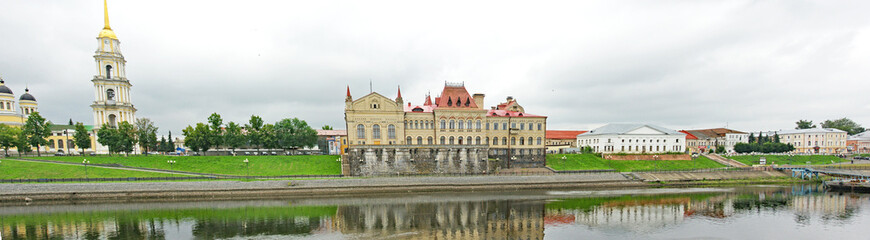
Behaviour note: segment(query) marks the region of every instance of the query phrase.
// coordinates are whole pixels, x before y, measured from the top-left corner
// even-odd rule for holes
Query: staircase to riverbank
[[[747,165],[737,161],[731,159],[725,158],[716,154],[704,154],[702,155],[712,160],[728,166],[735,167],[747,167]]]

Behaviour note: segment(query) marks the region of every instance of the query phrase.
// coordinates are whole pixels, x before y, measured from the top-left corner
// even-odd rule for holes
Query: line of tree
[[[51,129],[52,123],[47,121],[37,112],[34,112],[29,115],[27,120],[21,128],[11,126],[4,124],[0,124],[0,145],[4,150],[4,155],[8,155],[8,149],[14,147],[18,149],[19,156],[23,153],[31,152],[34,147],[37,149],[37,154],[41,156],[40,146],[48,145],[48,140],[46,139],[51,133]]]
[[[158,143],[156,139],[156,133],[159,129],[154,122],[147,118],[140,118],[135,120],[134,124],[124,121],[120,122],[116,127],[111,126],[107,124],[103,124],[97,132],[98,140],[99,143],[109,148],[109,154],[118,153],[123,153],[128,154],[134,151],[136,145],[138,144],[142,152],[146,154],[152,151],[158,151]],[[77,126],[77,134],[80,133]],[[81,136],[83,141],[85,136]]]
[[[738,153],[750,153],[754,152],[767,153],[781,153],[793,151],[795,148],[790,144],[774,142],[756,143],[737,143],[734,147],[734,151]]]
[[[774,132],[774,134],[772,137],[767,135],[765,135],[761,132],[760,131],[758,137],[755,136],[754,133],[750,133],[749,138],[748,136],[748,141],[750,144],[757,143],[761,144],[770,142],[771,143],[780,143],[780,138],[778,134],[779,133]]]
[[[258,152],[261,148],[272,149],[282,149],[288,151],[316,145],[317,141],[316,131],[308,125],[306,121],[297,118],[283,119],[273,124],[265,124],[260,116],[252,115],[247,124],[241,125],[232,121],[224,124],[220,114],[214,113],[208,117],[207,123],[197,123],[182,130],[185,137],[184,145],[188,147],[195,152],[204,152],[214,148],[227,148],[233,151],[242,147],[255,148]]]
[[[844,118],[831,120],[827,120],[821,123],[821,128],[832,128],[841,130],[846,131],[849,135],[853,135],[867,131],[861,125],[845,117]],[[796,122],[796,129],[809,129],[818,127],[812,121],[808,120],[800,120]]]

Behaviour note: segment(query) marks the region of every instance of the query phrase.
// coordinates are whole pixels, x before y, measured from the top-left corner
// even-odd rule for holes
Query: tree
[[[748,142],[751,143],[755,143],[756,141],[756,136],[755,138],[754,133],[750,133],[749,137],[748,138]]]
[[[822,128],[832,128],[841,130],[846,131],[849,135],[853,135],[864,132],[865,130],[861,125],[855,122],[850,119],[844,117],[844,118],[833,120],[827,120],[821,123]]]
[[[84,156],[84,150],[91,147],[91,139],[83,123],[80,122],[75,124],[75,133],[73,137],[75,145],[79,147],[81,151],[80,151],[82,156]]]
[[[161,136],[161,138],[157,145],[157,146],[156,150],[159,152],[169,152],[165,150],[168,149],[167,145],[166,138],[165,136]]]
[[[101,144],[108,147],[110,156],[113,153],[119,152],[118,135],[118,130],[112,127],[105,122],[97,132],[98,142]]]
[[[183,135],[185,136],[184,143],[185,145],[195,152],[204,152],[211,148],[209,137],[210,135],[210,130],[209,126],[203,123],[197,123],[195,127],[189,126],[183,130]]]
[[[40,146],[48,144],[48,142],[46,139],[51,133],[51,129],[52,124],[40,116],[38,112],[32,112],[28,118],[22,130],[27,137],[27,142],[32,146],[36,147],[38,156],[41,156],[39,149]]]
[[[222,127],[223,125],[223,121],[220,115],[216,113],[212,113],[208,118],[209,126],[211,130],[208,138],[211,143],[211,145],[217,148],[223,144],[223,131]]]
[[[73,121],[70,117],[69,122],[68,126],[69,125],[71,126],[74,125]]]
[[[813,121],[805,120],[800,120],[796,122],[796,126],[797,125],[795,129],[807,129],[816,128],[816,127],[813,123]]]
[[[780,138],[778,134],[778,133],[775,132],[773,140],[774,143],[780,143]]]
[[[19,134],[16,139],[15,144],[16,149],[17,148],[19,157],[21,157],[22,153],[27,153],[32,151],[32,147],[30,145],[28,141],[28,138],[24,131],[19,131]]]
[[[242,146],[245,142],[245,137],[241,131],[241,126],[236,123],[231,121],[226,125],[226,129],[224,135],[224,142],[227,146],[231,148],[234,153],[237,148]]]
[[[252,115],[249,123],[244,126],[247,132],[247,139],[250,145],[256,146],[258,152],[262,143],[262,135],[261,131],[263,127],[263,119],[258,116]]]
[[[268,149],[280,148],[279,144],[278,143],[278,139],[275,128],[275,125],[271,124],[265,124],[262,128],[260,132],[261,132],[261,140],[263,147],[263,148]]]
[[[717,154],[721,154],[725,152],[725,150],[724,146],[720,145],[719,145],[717,146],[716,147],[715,151]]]
[[[4,124],[0,124],[0,145],[4,150],[4,156],[9,156],[8,151],[9,147],[16,147],[18,141],[18,137],[21,133],[21,129]]]
[[[277,140],[277,146],[285,150],[292,149],[298,149],[298,148],[314,146],[317,142],[317,136],[316,131],[312,128],[303,120],[296,118],[291,119],[283,119],[275,124],[275,137]]]
[[[142,151],[147,155],[149,151],[154,150],[157,146],[157,139],[156,134],[158,129],[150,119],[146,118],[138,118],[135,122],[137,134],[136,135],[137,138]]]
[[[333,127],[329,125],[325,125],[320,129],[325,130],[333,130]]]
[[[168,140],[167,144],[169,148],[168,149],[169,152],[175,152],[176,150],[175,144],[172,137],[171,131],[169,131],[168,134]]]
[[[126,121],[122,121],[118,126],[118,128],[117,135],[118,133],[117,142],[119,151],[124,152],[128,154],[134,150],[134,147],[138,141],[136,137],[137,135],[137,131],[135,126]]]

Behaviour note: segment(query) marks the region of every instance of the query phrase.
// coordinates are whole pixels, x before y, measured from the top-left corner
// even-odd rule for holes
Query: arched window
[[[475,138],[475,143],[476,145],[480,145],[481,143],[481,139],[479,136]]]
[[[422,145],[423,143],[423,138],[420,136],[418,136],[417,139],[417,145]],[[407,143],[410,144],[410,143],[411,142]]]
[[[542,139],[543,138],[539,137],[537,139],[537,145],[541,145],[542,143]]]
[[[466,139],[467,143],[467,145],[471,145],[473,144],[472,139],[471,135],[470,137],[469,135]]]
[[[528,145],[533,145],[533,139],[534,138],[530,137],[528,139]]]
[[[476,123],[476,129],[481,129],[482,127],[481,121],[479,119]]]
[[[447,139],[443,136],[441,136],[440,140],[440,144],[442,145],[446,145],[446,141],[444,140]]]
[[[450,145],[454,145],[455,141],[454,141],[455,139],[452,135],[449,139],[449,143]]]
[[[106,79],[111,79],[112,77],[111,78],[112,66],[110,65],[106,65],[105,70],[106,68]]]
[[[537,130],[542,130],[542,124],[540,123],[538,123],[537,128]]]
[[[446,122],[445,120],[441,120],[440,128],[442,129],[446,129]]]
[[[433,143],[433,139],[432,137],[428,137],[427,140],[427,144],[431,145],[435,144]]]
[[[373,139],[381,139],[381,135],[380,126],[376,124],[377,125],[373,125],[372,131]]]
[[[519,145],[524,145],[525,141],[524,139],[526,139],[521,137],[520,138],[519,144],[520,143]]]
[[[117,126],[116,121],[116,115],[112,114],[111,114],[108,116],[109,126],[114,128],[115,127]]]
[[[502,129],[504,130],[508,130],[507,123],[505,122],[506,123],[502,123]]]
[[[112,89],[108,89],[107,91],[106,89],[106,94],[107,100],[114,100],[115,95],[115,91]]]
[[[60,149],[64,148],[63,145],[64,145],[63,140],[57,140],[57,148]]]
[[[511,145],[516,145],[516,139],[517,138],[513,137],[511,139]]]
[[[473,128],[472,125],[472,121],[470,120],[468,120],[466,125],[468,129],[472,129]]]
[[[455,127],[455,121],[453,120],[451,120],[449,124],[449,128],[452,129],[456,128]]]
[[[457,143],[460,145],[464,144],[463,143],[463,137],[460,136],[460,138],[459,136],[457,140],[459,141]]]
[[[499,130],[499,124],[498,123],[494,123],[493,126],[493,130]]]
[[[520,123],[520,130],[525,130],[525,125],[522,123]]]
[[[502,139],[502,145],[508,145],[507,140],[506,136],[505,138],[504,136]]]
[[[71,148],[75,148],[75,144],[74,144],[73,140],[68,140],[67,142],[67,146]]]
[[[360,139],[364,139],[365,137],[365,126],[363,124],[359,124],[357,127],[357,138]]]
[[[492,141],[492,145],[498,145],[498,138],[493,138]]]
[[[458,120],[458,129],[464,129],[464,121],[460,120],[459,122]]]
[[[396,139],[396,130],[394,125],[390,124],[389,126],[388,124],[388,138],[391,139]]]
[[[405,128],[409,128],[409,121],[405,120],[404,122],[404,126]]]
[[[406,143],[404,143],[409,145],[412,144],[412,137],[408,136],[407,138],[406,136]]]
[[[529,123],[528,126],[528,130],[533,130],[533,123]]]

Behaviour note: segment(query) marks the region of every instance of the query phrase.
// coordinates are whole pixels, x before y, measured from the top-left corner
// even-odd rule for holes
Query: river
[[[870,234],[870,195],[862,194],[825,192],[819,185],[693,188],[670,188],[574,191],[567,190],[551,191],[435,193],[422,193],[332,198],[300,198],[224,201],[93,203],[77,203],[0,206],[0,236],[3,240],[20,239],[699,239],[866,239]]]

